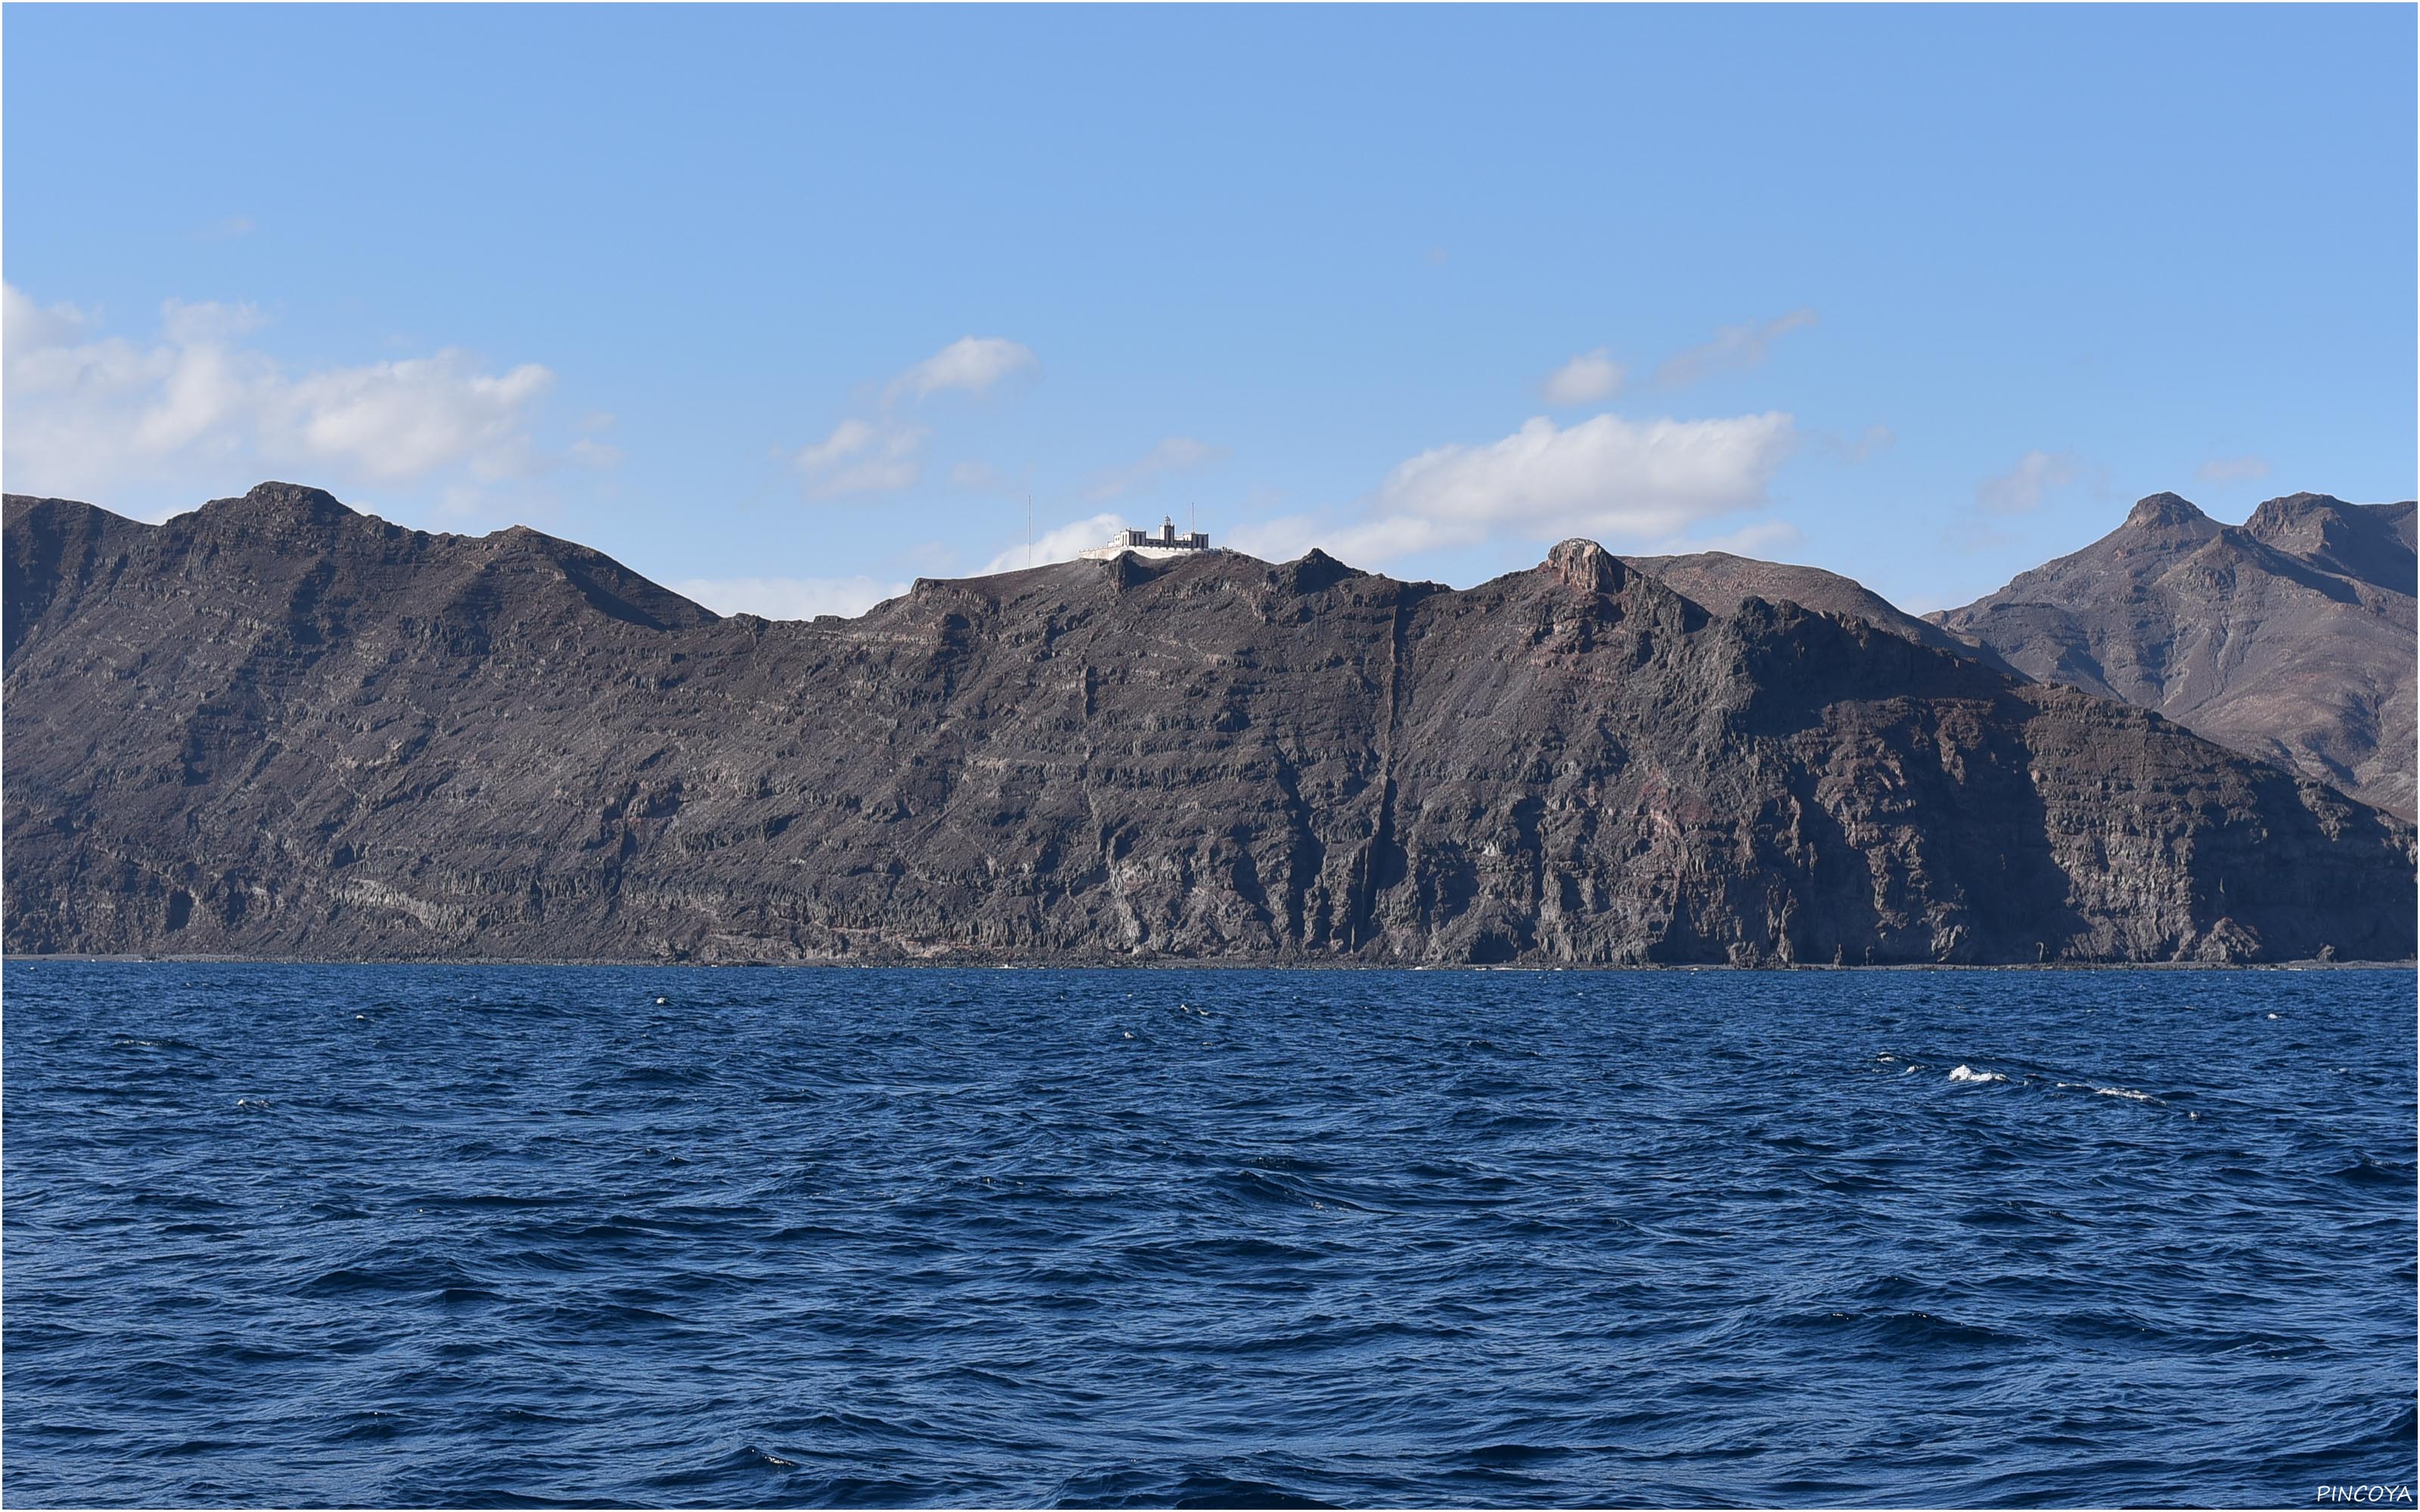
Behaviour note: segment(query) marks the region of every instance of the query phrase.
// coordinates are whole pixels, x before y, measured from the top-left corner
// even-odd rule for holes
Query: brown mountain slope
[[[1947,630],[1991,646],[2021,671],[2153,708],[2211,739],[2317,778],[2408,818],[2415,811],[2415,648],[2420,648],[2420,616],[2414,616],[2413,504],[2353,505],[2310,493],[2265,502],[2242,527],[2222,526],[2173,493],[2145,498],[2116,532],[2080,551],[2032,570],[1974,605],[1928,616]]]
[[[1740,557],[1727,552],[1712,551],[1686,555],[1630,557],[1624,559],[1716,613],[1730,613],[1751,595],[1773,603],[1791,602],[1834,616],[1860,618],[1917,643],[1969,657],[2012,676],[2024,676],[1987,646],[1954,636],[1936,625],[1909,614],[1854,579],[1818,568]]]
[[[1585,963],[2406,958],[2413,949],[2412,829],[2129,707],[2007,678],[1858,623],[1751,600],[1719,617],[1583,541],[1540,565],[1462,593],[1362,574],[1316,554],[1282,566],[1228,554],[1152,568],[1127,558],[919,586],[855,621],[719,620],[589,551],[522,530],[474,539],[398,531],[310,490],[269,486],[153,528],[60,501],[9,500],[7,524],[6,938],[8,949],[394,958],[1139,960]]]

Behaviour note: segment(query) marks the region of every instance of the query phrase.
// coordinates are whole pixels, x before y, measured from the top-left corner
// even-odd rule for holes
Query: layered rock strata
[[[2413,947],[2412,828],[2327,787],[2224,749],[2153,714],[2060,686],[2029,685],[1857,620],[1746,596],[1720,614],[1588,542],[1565,542],[1541,565],[1464,591],[1364,574],[1329,559],[1078,563],[917,587],[855,620],[719,618],[590,550],[520,528],[480,538],[417,533],[352,512],[316,489],[268,485],[153,527],[66,501],[9,499],[6,531],[5,937],[9,951],[217,953],[312,958],[1619,964],[2129,962],[2409,958]]]

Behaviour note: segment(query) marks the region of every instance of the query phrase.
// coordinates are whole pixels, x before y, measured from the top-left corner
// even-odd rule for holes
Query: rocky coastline
[[[2413,827],[2323,783],[2212,744],[2153,711],[2009,671],[1865,619],[1748,594],[1714,609],[1588,541],[1564,542],[1536,567],[1462,591],[1363,573],[1330,559],[1074,562],[979,579],[926,581],[855,620],[720,618],[592,550],[521,528],[475,538],[404,531],[304,486],[271,484],[152,527],[70,501],[8,501],[5,947],[13,955],[104,954],[335,960],[1562,966],[2211,964],[2410,959],[2413,952]]]

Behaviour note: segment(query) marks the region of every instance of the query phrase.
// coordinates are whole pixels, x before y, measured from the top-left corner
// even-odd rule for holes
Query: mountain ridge
[[[1918,643],[1978,660],[1995,671],[2024,680],[2024,676],[1989,647],[1954,635],[1931,621],[1909,614],[1853,579],[1815,567],[1772,562],[1718,551],[1624,558],[1717,612],[1729,612],[1747,596],[1791,601],[1825,613],[1861,618]]]
[[[1061,563],[976,579],[926,579],[853,621],[719,617],[591,550],[533,532],[431,536],[353,513],[318,491],[271,486],[151,527],[81,506],[11,497],[7,507],[7,949],[20,952],[246,954],[342,959],[899,960],[1549,964],[2002,963],[2410,957],[2412,826],[2123,705],[2009,677],[1869,623],[1748,595],[1720,614],[1590,542],[1564,542],[1536,566],[1463,591],[1364,573],[1326,557]]]
[[[2414,812],[2415,726],[2420,720],[2412,662],[2420,638],[2412,502],[2364,506],[2308,492],[2262,502],[2242,527],[2222,524],[2171,492],[2141,500],[2117,530],[2078,550],[2025,572],[1974,604],[1924,616],[1943,630],[1989,646],[2021,671],[2153,709],[2231,748],[2285,765],[2408,818]]]

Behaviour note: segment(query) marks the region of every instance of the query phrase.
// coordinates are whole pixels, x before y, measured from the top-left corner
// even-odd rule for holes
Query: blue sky
[[[2415,491],[2414,10],[2409,7],[1064,8],[17,7],[5,13],[6,485],[158,518],[271,476],[314,484],[404,524],[475,532],[521,521],[594,545],[724,609],[852,610],[911,579],[1024,561],[1028,495],[1046,554],[1166,514],[1273,556],[1319,543],[1357,564],[1465,584],[1530,563],[1569,533],[1636,552],[1714,545],[1845,571],[1916,609],[1962,602],[2107,531],[2137,495],[2171,488],[2234,520],[2262,498],[2305,488],[2379,501]]]

